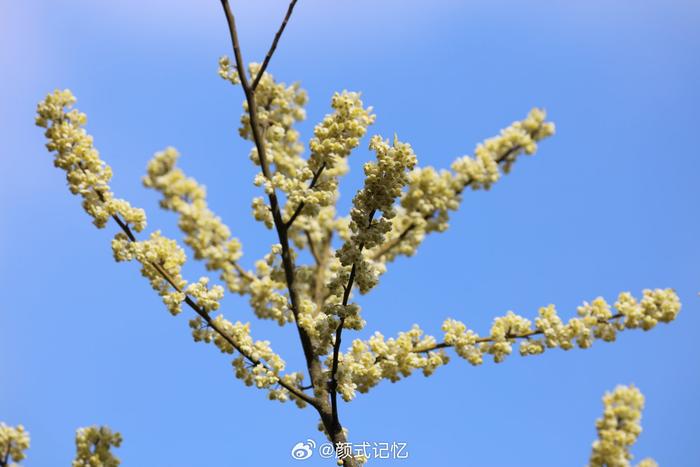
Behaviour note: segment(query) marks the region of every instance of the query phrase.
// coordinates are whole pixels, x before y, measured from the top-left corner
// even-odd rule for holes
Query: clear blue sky
[[[361,299],[368,328],[391,336],[417,322],[435,334],[447,315],[486,333],[493,317],[510,310],[533,317],[539,307],[553,302],[567,318],[582,301],[629,290],[638,296],[644,288],[675,287],[685,305],[677,321],[649,332],[625,331],[615,344],[597,343],[591,350],[559,351],[475,368],[458,358],[428,379],[419,374],[395,384],[385,383],[340,409],[353,441],[407,441],[411,459],[398,465],[578,467],[586,463],[603,392],[620,383],[636,383],[647,397],[643,433],[634,449],[637,459],[652,455],[663,466],[700,466],[700,348],[697,343],[700,326],[700,253],[698,120],[700,116],[700,6],[692,0],[616,1],[341,1],[301,0],[269,69],[280,81],[300,81],[309,92],[308,121],[301,126],[304,139],[327,111],[333,90],[360,90],[379,116],[372,131],[411,142],[422,164],[443,167],[536,106],[545,107],[557,125],[557,136],[543,143],[536,157],[524,159],[490,192],[468,193],[448,232],[428,238],[416,257],[398,261],[371,295]],[[125,440],[119,454],[126,466],[174,467],[294,464],[288,454],[293,444],[308,437],[322,442],[313,411],[266,401],[266,395],[235,380],[229,361],[212,347],[192,343],[185,315],[172,319],[133,265],[114,264],[109,244],[115,226],[98,232],[66,189],[63,174],[53,168],[33,116],[36,102],[55,87],[69,87],[77,96],[102,155],[114,168],[113,190],[149,212],[149,227],[176,236],[175,217],[158,211],[156,194],[140,187],[140,177],[153,152],[171,144],[181,149],[183,168],[208,186],[211,204],[243,242],[246,267],[265,253],[274,236],[252,220],[249,211],[254,170],[247,158],[249,147],[236,136],[243,94],[217,77],[217,58],[231,49],[218,0],[97,2],[84,0],[18,2],[0,1],[0,135],[0,421],[24,424],[33,436],[26,467],[69,465],[76,427],[104,423],[122,432]],[[287,7],[284,1],[235,2],[245,59],[260,61]],[[270,338],[292,368],[304,368],[295,334],[270,322],[252,322],[256,338]],[[365,144],[351,158],[353,173],[342,182],[344,211],[360,184],[361,164],[370,157]],[[232,319],[253,319],[243,299],[227,297],[223,309]],[[201,267],[190,262],[186,275],[197,278]],[[300,465],[333,465],[316,457]]]

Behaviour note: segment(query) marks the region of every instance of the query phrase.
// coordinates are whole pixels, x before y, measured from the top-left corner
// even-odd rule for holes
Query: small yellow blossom
[[[109,182],[112,176],[112,169],[100,159],[98,151],[93,147],[93,139],[83,128],[87,122],[87,116],[76,109],[70,110],[77,100],[69,90],[56,90],[45,98],[37,107],[36,125],[46,129],[45,134],[48,141],[46,147],[51,152],[55,152],[54,166],[64,169],[70,192],[83,198],[83,208],[93,219],[93,223],[99,228],[104,228],[110,217],[119,216],[136,231],[142,231],[146,225],[146,216],[142,209],[134,208],[125,200],[115,198],[110,189]]]
[[[22,461],[26,456],[25,452],[30,446],[30,440],[29,433],[25,431],[23,425],[18,425],[15,427],[8,426],[4,423],[0,423],[0,453],[13,463],[8,464],[8,467],[20,467],[14,463]]]
[[[77,430],[75,442],[76,444],[76,456],[72,463],[72,467],[118,467],[121,462],[111,451],[112,447],[119,448],[122,442],[121,434],[117,432],[112,432],[107,426],[90,426],[92,427],[81,428]]]
[[[174,148],[168,147],[164,151],[158,152],[148,164],[147,174],[143,179],[143,184],[160,192],[163,197],[160,202],[161,207],[179,214],[178,226],[185,235],[184,242],[193,250],[195,259],[204,260],[208,270],[221,272],[221,278],[232,292],[244,293],[249,279],[237,264],[242,254],[240,240],[231,237],[230,229],[208,207],[206,199],[206,189],[194,179],[187,177],[181,169],[175,167],[179,154]]]
[[[426,234],[445,231],[448,226],[449,212],[458,209],[463,191],[468,187],[474,189],[489,189],[500,177],[499,165],[507,174],[519,155],[523,153],[530,155],[536,151],[538,142],[554,133],[554,124],[545,120],[545,112],[535,107],[524,120],[514,122],[511,126],[501,131],[499,136],[488,139],[477,146],[474,157],[465,156],[453,161],[452,171],[444,170],[438,172],[432,167],[416,168],[409,173],[408,189],[403,193],[396,216],[392,219],[393,227],[387,235],[386,243],[376,247],[373,256],[384,261],[391,261],[399,255],[412,256],[424,239]]]
[[[635,443],[642,430],[640,422],[642,411],[644,407],[644,397],[635,386],[619,386],[612,392],[606,393],[603,398],[604,408],[603,417],[596,421],[596,427],[599,438],[593,443],[591,456],[589,462],[589,467],[629,467],[633,456],[629,451],[630,447]],[[636,467],[653,467],[658,465],[651,459],[643,459]]]

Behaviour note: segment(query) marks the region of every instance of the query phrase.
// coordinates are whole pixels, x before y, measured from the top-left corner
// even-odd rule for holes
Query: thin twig
[[[6,452],[4,455],[4,459],[0,460],[0,467],[4,467],[8,466],[10,453],[11,452],[12,442],[8,442],[8,444]]]
[[[294,8],[298,0],[292,0],[290,3],[283,21],[274,37],[272,44],[255,78],[252,83],[251,88],[254,91],[257,87],[261,78],[267,67],[276,49],[277,45],[284,30],[292,14]]]
[[[313,240],[310,233],[307,229],[304,229],[304,231],[310,251],[316,263],[317,267],[320,267],[321,263],[321,259],[317,252],[314,246]]]

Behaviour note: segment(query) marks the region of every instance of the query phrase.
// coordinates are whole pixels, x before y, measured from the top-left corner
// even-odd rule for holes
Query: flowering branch
[[[195,342],[213,342],[223,353],[237,353],[233,363],[236,375],[247,384],[269,389],[269,399],[293,400],[301,407],[312,405],[321,417],[320,429],[326,433],[345,467],[356,467],[366,459],[345,451],[348,436],[339,419],[338,394],[347,402],[386,379],[396,381],[420,368],[426,377],[450,360],[444,349],[450,348],[473,365],[480,365],[487,354],[498,364],[513,352],[513,344],[519,342],[521,355],[537,355],[551,348],[589,348],[596,339],[611,342],[622,329],[650,329],[660,322],[671,322],[680,311],[680,303],[673,289],[644,290],[640,301],[623,292],[612,306],[600,297],[579,307],[577,316],[564,323],[552,305],[541,308],[533,322],[511,312],[495,318],[488,335],[480,336],[460,322],[449,318],[443,324],[444,337],[440,342],[417,327],[386,340],[378,331],[366,341],[355,339],[346,354],[340,351],[344,329],[364,329],[359,305],[351,300],[354,289],[365,295],[375,287],[387,264],[399,255],[413,255],[426,234],[448,228],[449,212],[458,209],[465,188],[488,189],[511,168],[519,154],[534,154],[538,142],[554,133],[554,124],[545,121],[545,111],[537,109],[476,147],[474,155],[457,159],[448,170],[437,171],[431,167],[416,167],[417,158],[409,144],[375,135],[369,145],[377,160],[364,164],[364,185],[356,194],[348,217],[337,217],[338,179],[348,171],[347,159],[375,120],[371,107],[365,107],[358,92],[335,92],[330,103],[333,111],[315,126],[308,159],[302,157],[304,149],[294,125],[305,118],[306,92],[297,84],[279,83],[266,71],[298,0],[292,0],[262,64],[244,64],[234,16],[228,0],[221,0],[231,39],[236,66],[225,56],[219,60],[219,75],[233,84],[241,84],[245,97],[239,135],[253,142],[250,159],[261,168],[253,184],[264,188],[266,196],[253,199],[253,216],[275,231],[279,242],[248,272],[241,265],[242,245],[208,206],[205,187],[174,166],[179,155],[172,147],[157,153],[149,163],[143,184],[162,193],[161,207],[179,214],[178,225],[196,260],[204,260],[207,271],[217,271],[230,292],[250,296],[250,303],[258,318],[273,318],[281,325],[295,322],[311,384],[303,384],[303,373],[283,373],[286,364],[270,347],[268,341],[252,341],[248,324],[230,323],[220,314],[212,317],[225,293],[222,285],[209,286],[207,276],[189,284],[180,273],[187,257],[176,241],[154,232],[148,240],[139,241],[135,235],[146,227],[145,212],[114,196],[109,187],[111,168],[102,161],[84,129],[87,116],[71,108],[75,99],[69,91],[56,91],[39,104],[36,125],[46,128],[47,148],[56,152],[54,165],[65,170],[70,191],[83,198],[83,207],[100,229],[113,219],[121,230],[111,243],[115,261],[139,260],[142,272],[173,315],[180,313],[184,302],[197,316],[189,322]],[[91,459],[100,450],[106,467],[120,463],[108,450],[120,444],[120,435],[94,427],[80,431],[79,451]],[[606,403],[606,420],[599,424],[599,441],[590,462],[600,466],[614,457],[622,467],[629,458],[627,447],[614,445],[621,433],[607,431],[609,414],[621,416]],[[20,430],[0,428],[0,467],[19,457],[28,445]],[[308,248],[314,262],[296,265],[297,250]],[[631,411],[642,409],[636,394],[624,400],[632,400]],[[337,251],[331,242],[336,234],[343,242]],[[632,413],[631,433],[638,418]]]
[[[274,223],[282,249],[282,257],[292,310],[303,349],[311,381],[315,387],[317,377],[320,373],[320,363],[313,351],[311,340],[306,332],[298,323],[298,313],[299,307],[297,294],[294,285],[294,275],[295,265],[291,255],[288,238],[288,230],[282,218],[276,193],[274,189],[268,195]],[[238,74],[248,105],[248,111],[250,119],[250,124],[260,163],[265,179],[272,180],[266,156],[266,148],[259,127],[254,90],[249,84],[246,75],[238,38],[234,15],[227,0],[221,0],[229,28]],[[288,13],[291,14],[292,4]]]
[[[216,320],[211,318],[211,316],[204,310],[187,294],[185,294],[184,302],[212,329],[250,362],[254,366],[261,365],[271,372],[270,368],[264,362],[259,359],[255,358],[246,351],[226,332],[222,328]],[[317,406],[318,402],[314,399],[296,387],[286,383],[283,378],[277,377],[277,383],[286,389],[300,399],[313,406]],[[153,262],[149,262],[168,283],[179,293],[184,293],[182,288],[179,285],[160,264]],[[126,235],[131,242],[137,242],[137,239],[129,227],[116,213],[112,217]]]
[[[302,201],[297,207],[287,222],[286,221],[285,226],[288,230],[291,227],[295,220],[301,213],[306,205],[306,201]],[[320,176],[326,167],[326,163],[324,161],[317,171],[315,171],[312,179],[308,187],[308,190],[312,190],[315,186]]]
[[[338,326],[335,333],[335,339],[333,348],[332,363],[329,386],[333,422],[339,429],[340,423],[338,414],[337,399],[338,380],[337,382],[338,361],[340,350],[342,333],[345,323],[345,313],[340,318]],[[351,269],[347,283],[344,287],[342,306],[347,307],[350,296],[352,290],[357,269],[357,263],[353,263]],[[376,210],[373,209],[370,213],[366,229],[370,229]],[[358,248],[360,255],[364,248],[364,243],[361,243]]]
[[[288,236],[288,230],[295,217],[290,218],[289,224],[284,224],[274,187],[268,193],[273,220],[282,248],[282,257],[287,285],[293,314],[307,364],[312,386],[320,400],[327,392],[320,381],[321,371],[319,356],[314,352],[311,340],[305,329],[299,325],[299,305],[294,283],[295,264],[290,251]],[[272,178],[266,156],[266,147],[259,127],[255,94],[255,88],[250,86],[247,79],[237,33],[235,19],[227,0],[221,0],[229,28],[238,76],[246,98],[251,131],[262,171],[264,176],[270,182]],[[314,406],[318,410],[327,432],[335,446],[347,442],[344,432],[337,421],[337,417],[332,417],[329,413],[324,399],[324,403],[317,402]],[[343,459],[344,467],[356,467],[357,463],[352,455]],[[323,165],[315,174],[316,180],[323,169]],[[289,15],[293,6],[294,1],[290,6]]]

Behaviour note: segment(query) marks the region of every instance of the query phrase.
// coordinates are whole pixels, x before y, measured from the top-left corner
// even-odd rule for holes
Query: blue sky
[[[340,409],[354,442],[407,442],[410,458],[397,465],[495,466],[580,466],[586,463],[603,392],[620,383],[639,385],[647,399],[642,434],[633,451],[639,459],[651,455],[663,466],[700,466],[699,346],[700,239],[697,124],[700,113],[700,9],[695,1],[438,1],[430,2],[301,0],[269,69],[282,82],[300,81],[309,92],[308,119],[300,128],[305,139],[327,111],[333,90],[359,90],[379,116],[371,131],[411,142],[422,165],[443,167],[536,106],[543,106],[557,125],[557,136],[543,143],[535,158],[523,158],[491,192],[468,192],[447,233],[429,237],[416,257],[398,260],[371,295],[360,298],[368,325],[359,337],[379,330],[389,337],[417,322],[434,334],[448,315],[486,333],[493,318],[510,310],[529,317],[551,302],[568,318],[582,301],[602,296],[612,301],[620,291],[674,286],[685,305],[677,321],[648,332],[628,331],[614,344],[597,343],[591,350],[559,351],[475,368],[458,358],[428,379],[419,374],[395,384],[385,383]],[[76,427],[104,423],[123,433],[122,465],[174,467],[295,464],[288,453],[296,442],[309,438],[322,442],[314,412],[267,401],[265,394],[235,380],[229,361],[212,347],[192,344],[185,316],[172,319],[133,265],[114,264],[108,242],[116,229],[95,230],[44,150],[42,132],[33,126],[35,104],[54,87],[73,89],[103,158],[114,168],[113,191],[149,212],[149,228],[177,235],[174,216],[158,211],[156,194],[139,186],[145,165],[155,151],[172,144],[182,152],[181,166],[208,187],[211,205],[243,242],[246,267],[265,253],[274,236],[252,220],[249,209],[255,170],[246,158],[250,147],[236,136],[242,93],[217,77],[217,57],[231,50],[219,1],[94,2],[83,0],[0,2],[0,135],[0,291],[0,421],[24,424],[33,436],[26,466],[69,465]],[[286,2],[235,2],[245,59],[260,62],[285,11]],[[292,329],[254,320],[254,337],[270,339],[292,368],[303,368],[301,351]],[[344,212],[362,182],[360,166],[371,157],[365,144],[351,158],[352,172],[342,183]],[[227,296],[223,309],[230,319],[253,320],[244,300]],[[190,262],[186,274],[196,278],[202,267]],[[333,465],[315,456],[301,465]]]

